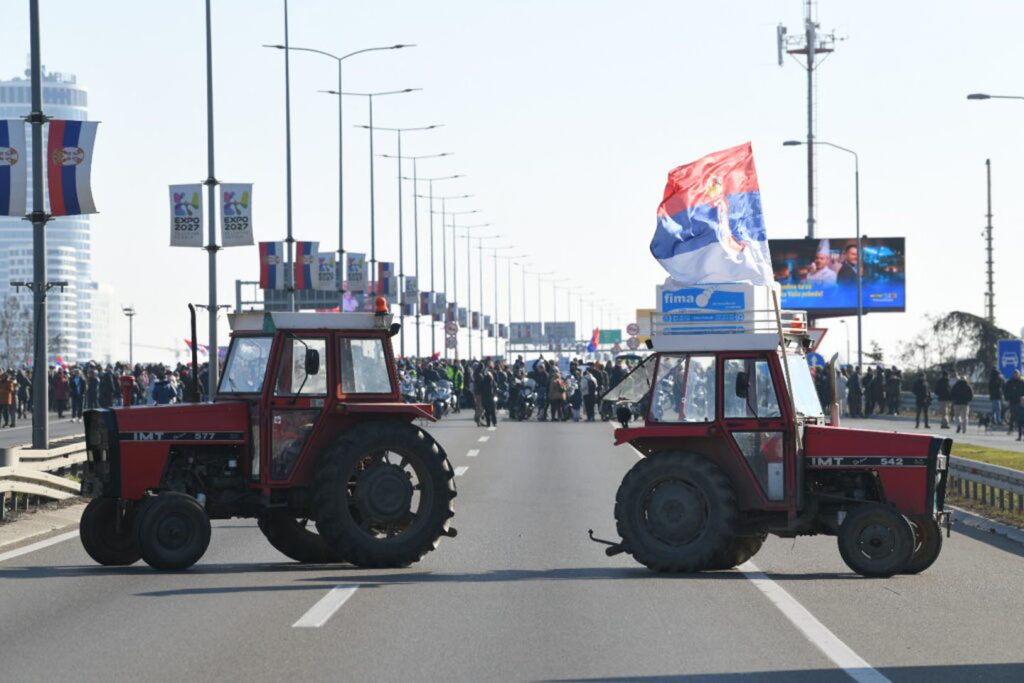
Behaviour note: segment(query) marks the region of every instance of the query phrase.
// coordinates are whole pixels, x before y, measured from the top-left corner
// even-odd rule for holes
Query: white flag
[[[242,246],[249,246],[254,244],[254,240],[252,228],[252,184],[220,184],[221,209],[221,242],[223,247]]]
[[[0,215],[24,217],[27,212],[26,200],[27,194],[27,163],[25,122],[19,118],[9,120],[0,120]]]
[[[170,197],[171,221],[171,230],[170,247],[203,247],[203,211],[202,188],[201,184],[189,184],[187,185],[171,185],[169,189]]]

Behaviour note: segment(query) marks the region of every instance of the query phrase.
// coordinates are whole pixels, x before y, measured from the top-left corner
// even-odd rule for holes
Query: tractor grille
[[[102,496],[111,497],[118,497],[120,493],[120,472],[119,443],[111,435],[117,435],[116,420],[113,411],[102,409],[85,411],[84,416],[87,458],[81,480],[81,490],[83,495],[94,497]]]

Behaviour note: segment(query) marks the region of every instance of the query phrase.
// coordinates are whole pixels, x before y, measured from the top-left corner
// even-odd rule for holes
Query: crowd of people
[[[120,378],[132,376],[131,401],[132,405],[163,405],[184,401],[190,388],[191,367],[181,364],[172,368],[161,364],[102,364],[94,361],[81,364],[54,366],[47,370],[49,410],[62,420],[68,413],[72,422],[81,421],[84,409],[107,408],[124,405]],[[0,371],[0,425],[4,428],[16,426],[18,420],[30,418],[33,408],[33,370],[29,368]],[[202,364],[198,375],[201,397],[207,397],[207,364]]]

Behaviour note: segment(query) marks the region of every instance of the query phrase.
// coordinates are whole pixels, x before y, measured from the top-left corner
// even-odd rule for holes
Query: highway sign
[[[448,335],[456,335],[459,330],[458,324],[454,321],[448,321],[445,326],[445,330]]]
[[[622,331],[619,329],[602,329],[599,333],[599,344],[607,344],[620,343],[622,340]]]
[[[1016,339],[998,341],[998,366],[1000,371],[1004,378],[1008,379],[1012,376],[1014,371],[1022,371],[1022,358],[1024,355],[1024,342]]]
[[[636,336],[632,336],[627,339],[627,345],[630,350],[636,350],[639,346],[639,341]]]
[[[638,335],[640,331],[640,326],[636,323],[631,323],[626,327],[626,331],[629,336],[634,337]]]

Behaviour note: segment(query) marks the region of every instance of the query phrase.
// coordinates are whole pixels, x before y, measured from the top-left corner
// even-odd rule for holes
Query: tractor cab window
[[[392,389],[386,354],[382,339],[341,338],[340,343],[340,352],[341,394],[392,394]]]
[[[225,369],[220,383],[219,392],[240,394],[261,393],[267,368],[273,337],[235,337],[225,364]]]
[[[650,418],[656,422],[709,422],[715,420],[715,358],[711,355],[688,355],[662,354],[659,361],[656,380],[651,395]]]
[[[751,358],[733,358],[725,360],[724,369],[724,417],[728,419],[747,418],[761,419],[781,417],[781,411],[768,360]]]
[[[284,339],[283,346],[277,369],[277,378],[274,395],[283,396],[325,396],[327,387],[326,340],[317,338],[300,338],[288,336]]]
[[[788,365],[792,387],[793,399],[797,413],[805,417],[824,418],[822,407],[806,360],[803,356],[796,354],[786,354],[785,361]]]

